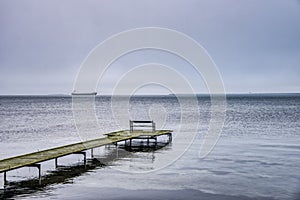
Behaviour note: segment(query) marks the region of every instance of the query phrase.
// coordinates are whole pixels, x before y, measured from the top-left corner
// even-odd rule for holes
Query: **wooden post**
[[[29,167],[34,167],[38,168],[39,172],[38,171],[39,185],[41,185],[41,176],[42,178],[41,173],[41,164],[35,163],[34,164],[28,165],[26,166]]]
[[[75,152],[72,154],[82,154],[84,157],[84,165],[86,168],[86,152]]]
[[[6,171],[4,171],[4,188],[7,184]]]
[[[39,176],[39,185],[41,185],[41,164],[38,164]]]
[[[83,156],[84,154],[84,165],[86,168],[86,152],[84,152]]]
[[[55,168],[58,168],[58,158],[55,158]]]
[[[91,150],[91,158],[94,158],[93,147]]]
[[[116,145],[116,158],[118,158],[118,142]]]
[[[172,133],[169,133],[170,137],[170,142],[172,142]]]

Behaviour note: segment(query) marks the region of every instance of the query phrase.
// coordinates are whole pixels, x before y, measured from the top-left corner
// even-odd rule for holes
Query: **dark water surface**
[[[168,156],[173,152],[182,150],[171,144],[154,152],[128,152],[113,146],[99,148],[94,151],[98,160],[89,160],[86,169],[83,164],[81,155],[71,155],[59,159],[60,168],[55,170],[53,160],[42,163],[43,185],[39,187],[36,180],[37,172],[35,168],[22,168],[8,172],[7,177],[10,187],[14,188],[7,191],[5,196],[18,199],[157,199],[296,199],[300,191],[300,94],[269,94],[267,95],[229,95],[227,99],[227,107],[225,123],[222,135],[214,149],[207,157],[200,159],[198,155],[204,136],[207,132],[211,114],[210,105],[210,99],[206,96],[198,96],[199,114],[200,118],[197,135],[193,143],[180,159],[168,166],[154,172],[142,173],[132,173],[132,171],[145,172],[153,167],[153,163]],[[0,96],[0,159],[80,141],[85,137],[77,133],[72,111],[72,98],[59,96]],[[163,116],[160,120],[155,118],[158,128],[173,129],[175,136],[180,126],[181,116],[190,112],[194,107],[181,111],[178,100],[173,96],[140,96],[131,98],[130,105],[130,118],[146,120],[150,118],[154,111],[154,116]],[[97,97],[95,101],[95,107],[99,125],[102,133],[114,131],[119,129],[112,114],[110,97]],[[198,119],[192,113],[183,127],[188,127],[198,123]],[[3,185],[3,175],[0,175],[1,188]],[[186,128],[185,133],[189,133],[190,129]],[[186,96],[186,101],[193,97]],[[124,115],[126,121],[129,117]],[[0,194],[3,198],[3,190]],[[123,101],[121,96],[119,101]]]

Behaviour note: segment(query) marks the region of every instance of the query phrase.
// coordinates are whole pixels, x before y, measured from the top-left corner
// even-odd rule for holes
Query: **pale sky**
[[[81,64],[91,50],[98,44],[114,34],[133,28],[148,27],[161,27],[177,30],[193,38],[206,49],[218,67],[224,83],[225,88],[227,93],[270,92],[300,92],[300,0],[294,0],[167,0],[121,0],[42,0],[0,0],[0,94],[68,94],[72,92],[75,79]],[[138,52],[123,57],[114,64],[99,86],[101,93],[110,93],[115,81],[121,76],[124,70],[144,63],[157,62],[179,69],[196,84],[193,74],[188,65],[179,59],[166,53],[150,50]],[[198,84],[197,92],[206,92],[205,84]]]

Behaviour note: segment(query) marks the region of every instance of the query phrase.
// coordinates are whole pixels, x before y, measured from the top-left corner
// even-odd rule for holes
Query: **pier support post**
[[[39,185],[41,185],[41,166],[42,165],[38,164],[39,174]]]
[[[86,168],[86,152],[75,152],[72,154],[82,154],[84,157],[84,165]]]
[[[116,158],[118,158],[118,142],[116,145]],[[126,140],[125,143],[126,145]]]
[[[36,164],[27,165],[27,167],[34,167],[38,168],[38,172],[39,170],[38,175],[39,181],[39,185],[41,185],[41,164],[35,163]]]
[[[6,171],[4,171],[4,189],[7,184]]]
[[[58,158],[55,158],[55,168],[58,168]]]
[[[93,152],[94,149],[92,147],[91,152],[91,158],[94,158],[94,150]]]
[[[170,133],[168,134],[169,138],[169,142],[172,142],[172,134]]]

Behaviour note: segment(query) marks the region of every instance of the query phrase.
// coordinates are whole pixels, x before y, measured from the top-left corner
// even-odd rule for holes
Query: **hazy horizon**
[[[96,97],[105,96],[158,96],[179,95],[177,96],[186,95],[202,95],[206,96],[211,95],[220,95],[217,93],[174,93],[167,94],[159,93],[140,93],[132,95],[120,94],[99,94],[97,93]],[[266,93],[260,92],[262,93],[228,93],[224,94],[227,96],[234,95],[263,95],[261,96],[270,95],[296,95],[300,94],[300,92],[289,92],[283,93],[285,92],[277,93],[271,93],[273,92]],[[51,94],[0,94],[0,96],[65,96],[72,97],[72,94],[58,94],[52,93],[54,94],[49,93]]]

